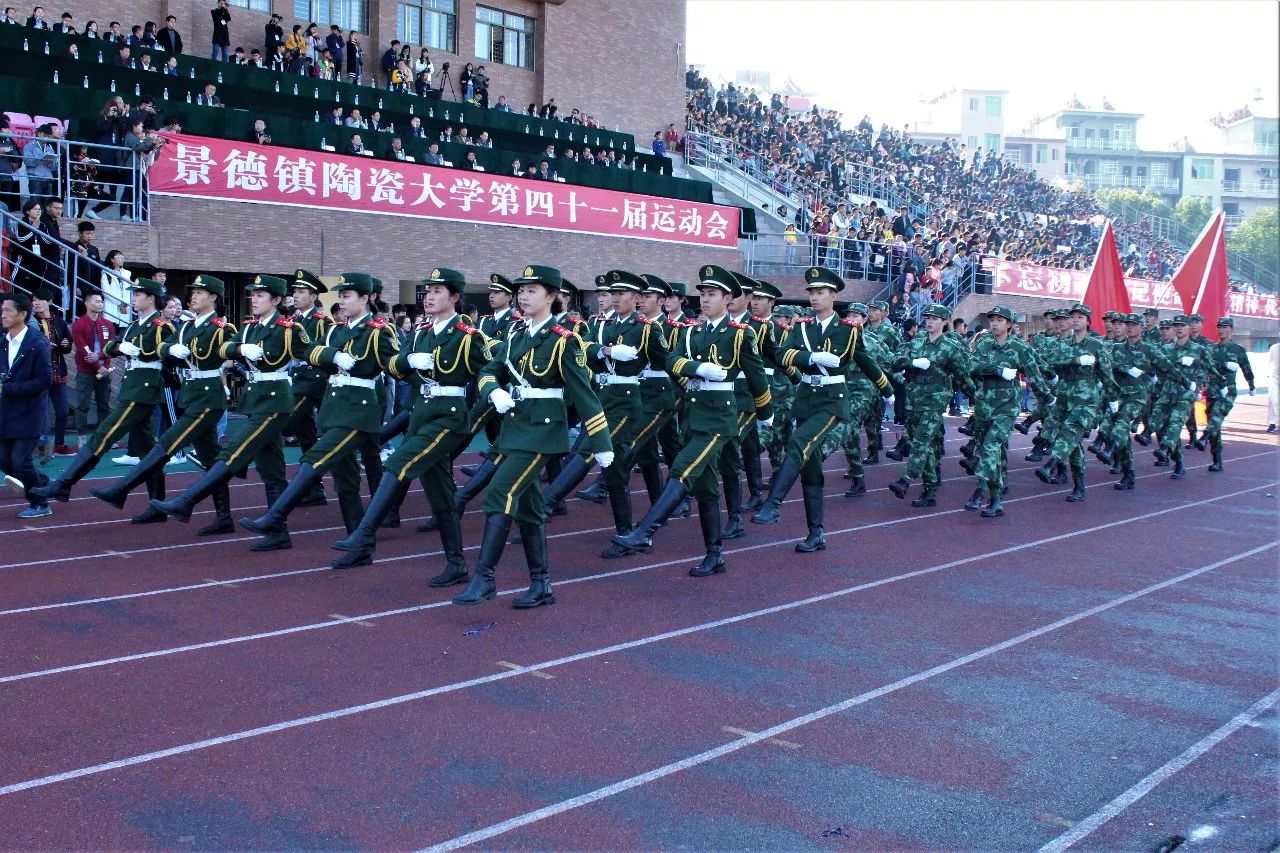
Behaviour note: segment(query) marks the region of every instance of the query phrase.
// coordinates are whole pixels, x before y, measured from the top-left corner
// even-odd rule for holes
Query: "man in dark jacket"
[[[47,500],[32,494],[31,489],[44,484],[48,480],[37,472],[32,462],[32,456],[44,427],[50,389],[53,383],[51,356],[46,338],[27,326],[33,311],[29,299],[18,291],[0,296],[0,325],[4,328],[0,341],[0,471],[8,488],[27,497],[29,507],[18,513],[18,517],[26,519],[52,515]]]
[[[389,91],[392,86],[392,73],[395,69],[399,58],[400,44],[399,40],[393,40],[388,49],[382,56],[380,62],[380,68],[384,76],[385,84]]]
[[[273,13],[264,28],[264,49],[263,54],[267,56],[274,56],[277,52],[277,46],[284,44],[285,35],[281,24],[282,19],[280,15]]]
[[[346,43],[342,35],[340,27],[336,23],[330,26],[330,33],[325,40],[334,68],[334,80],[341,80],[344,59],[346,55]]]
[[[176,28],[176,17],[170,14],[166,19],[166,26],[157,35],[157,43],[170,55],[177,56],[183,52],[183,40]]]

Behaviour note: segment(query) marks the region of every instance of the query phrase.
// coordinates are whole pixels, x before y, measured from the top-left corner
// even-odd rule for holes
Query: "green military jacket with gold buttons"
[[[596,373],[595,390],[612,428],[616,429],[621,418],[628,417],[638,420],[645,410],[641,393],[644,380],[639,384],[607,384],[600,379],[609,374],[627,377],[639,377],[647,369],[664,371],[668,349],[660,321],[651,321],[637,311],[625,316],[615,315],[608,318],[598,318],[590,324],[583,338],[586,343],[587,362],[590,369]],[[613,361],[605,356],[604,349],[613,345],[633,346],[638,352],[637,358],[631,361]]]
[[[237,410],[242,414],[249,415],[287,413],[293,410],[294,397],[290,381],[270,380],[253,381],[254,372],[272,373],[285,370],[290,360],[306,358],[312,341],[301,327],[276,312],[261,321],[254,319],[245,324],[231,339],[220,347],[220,353],[224,359],[239,359],[250,368],[250,382]],[[263,349],[263,357],[255,363],[242,358],[240,346],[253,343]]]
[[[328,374],[306,362],[296,361],[291,370],[294,397],[321,398],[325,391]],[[294,318],[294,323],[302,327],[312,342],[323,340],[334,322],[331,317],[321,306],[317,305],[303,315]]]
[[[667,371],[685,379],[688,427],[699,432],[737,437],[739,413],[733,386],[739,375],[744,376],[751,396],[755,414],[763,420],[772,416],[771,393],[761,357],[757,347],[755,331],[747,324],[730,320],[726,315],[714,322],[706,321],[696,322],[683,328],[668,358]],[[709,390],[697,375],[697,368],[704,363],[714,364],[726,370],[729,390]]]
[[[202,322],[195,320],[185,323],[173,338],[161,345],[161,355],[180,365],[179,376],[183,379],[178,404],[181,409],[194,411],[213,410],[221,411],[226,409],[227,394],[221,375],[195,379],[185,376],[183,370],[204,371],[219,370],[225,360],[221,353],[222,345],[235,336],[237,328],[213,314]],[[187,359],[179,359],[170,355],[170,348],[177,344],[185,346],[191,351]]]
[[[158,312],[151,312],[148,316],[132,322],[104,347],[104,352],[109,356],[114,357],[122,355],[119,349],[121,343],[127,342],[139,347],[139,355],[129,361],[158,362],[162,360],[161,347],[175,332],[174,326]],[[153,405],[162,404],[164,387],[160,369],[138,367],[131,369],[127,368],[118,393],[118,400]]]
[[[849,418],[848,383],[815,384],[816,377],[844,375],[858,369],[871,381],[882,396],[888,396],[893,392],[888,379],[868,351],[859,329],[852,321],[832,315],[825,329],[816,318],[805,317],[797,319],[783,346],[779,362],[784,368],[797,367],[801,372],[800,383],[791,411],[798,422],[816,416],[832,416],[843,421]],[[836,355],[840,361],[839,367],[823,369],[811,361],[815,352],[826,352]]]
[[[317,418],[317,427],[322,431],[330,429],[348,429],[378,434],[382,426],[382,405],[378,390],[378,379],[391,363],[400,349],[397,331],[380,318],[367,314],[353,323],[343,323],[332,326],[322,341],[317,341],[305,358],[311,365],[325,369],[331,376]],[[340,351],[352,356],[356,362],[349,371],[341,371],[333,360]],[[358,383],[344,384],[343,375],[372,383],[372,387]]]
[[[428,391],[437,386],[465,387],[474,380],[480,369],[488,360],[488,347],[484,335],[456,314],[438,334],[434,330],[434,324],[429,322],[414,332],[408,342],[390,362],[388,372],[395,378],[410,381],[413,386],[410,421],[408,430],[411,435],[426,426],[430,429],[444,429],[465,434],[470,432],[466,396],[431,395]],[[409,367],[408,358],[415,353],[426,353],[432,355],[434,366],[429,370],[416,370]]]

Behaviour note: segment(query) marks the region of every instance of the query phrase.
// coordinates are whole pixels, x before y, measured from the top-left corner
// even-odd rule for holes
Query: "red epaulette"
[[[217,328],[224,328],[227,324],[227,320],[214,316],[209,322]]]
[[[633,320],[638,323],[647,325],[651,322],[648,318],[643,315],[637,314]]]
[[[244,323],[245,326],[258,324],[258,320],[257,317],[252,317],[247,320]]]
[[[763,324],[766,324],[770,322],[770,318],[766,317],[761,317],[752,315],[752,319]]]
[[[575,312],[570,312],[566,317],[567,320],[575,324],[579,324],[584,322],[582,316]]]
[[[807,324],[813,322],[814,318],[810,317],[798,317],[793,321],[796,323]]]
[[[388,327],[388,325],[384,319],[380,317],[376,317],[369,320],[368,326],[375,329],[384,329]]]
[[[169,323],[161,316],[156,316],[152,321],[154,325],[158,327],[162,327]]]
[[[279,315],[276,320],[276,325],[283,328],[288,329],[292,328],[294,324],[293,320]]]
[[[313,319],[320,320],[322,321],[328,319],[324,311],[317,309],[314,315],[313,314]]]
[[[520,312],[513,310],[511,316],[513,322],[518,322],[524,320],[524,316]]]
[[[730,320],[727,325],[733,328],[740,329],[748,329],[750,328],[749,324]]]
[[[456,324],[456,328],[460,331],[469,335],[473,335],[477,333],[478,329],[474,328],[459,320]]]
[[[855,327],[857,324],[850,318],[842,318],[840,322],[846,326]]]
[[[684,321],[680,320],[671,320],[669,319],[665,321],[667,325],[676,328],[681,328],[686,326],[688,324]]]
[[[701,325],[701,321],[694,319],[688,319],[690,320],[683,321],[680,325],[684,327],[692,328]]]
[[[574,337],[574,332],[558,324],[551,327],[551,331],[567,339]]]

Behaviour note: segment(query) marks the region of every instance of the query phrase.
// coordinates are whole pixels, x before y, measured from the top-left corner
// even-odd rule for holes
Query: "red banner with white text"
[[[1074,302],[1083,300],[1091,272],[1062,269],[993,259],[984,262],[984,267],[989,268],[993,276],[993,292],[999,294],[1060,299]],[[1134,310],[1151,306],[1168,311],[1183,312],[1182,300],[1169,282],[1125,278],[1125,284]],[[1230,311],[1233,315],[1273,320],[1280,320],[1280,302],[1275,295],[1265,295],[1230,292]]]
[[[595,234],[723,248],[738,248],[739,208],[629,193],[569,184],[357,156],[283,148],[187,135],[170,135],[149,171],[150,190],[155,194],[352,211]]]

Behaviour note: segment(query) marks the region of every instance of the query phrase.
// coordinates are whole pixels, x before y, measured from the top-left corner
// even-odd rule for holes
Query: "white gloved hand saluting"
[[[356,360],[353,356],[345,352],[339,352],[334,355],[333,363],[344,371],[349,371],[355,366]]]
[[[614,463],[615,457],[615,451],[602,451],[594,454],[594,457],[602,470],[609,467]]]
[[[840,363],[839,357],[833,353],[825,352],[816,352],[811,354],[810,358],[810,362],[815,365],[830,369],[839,367]]]
[[[1011,381],[1015,379],[1017,375],[1017,369],[1010,367],[1005,367],[1000,370],[1000,377],[1007,381]]]
[[[191,354],[191,350],[186,346],[182,344],[174,344],[170,346],[168,351],[170,356],[179,359],[187,359]]]
[[[1225,363],[1225,367],[1229,370],[1233,372],[1238,370],[1239,366],[1237,362],[1233,361],[1229,361]]]
[[[921,370],[928,370],[931,365],[931,361],[927,358],[915,358],[911,363],[914,368]]]
[[[127,341],[119,343],[118,348],[119,352],[129,357],[137,357],[141,352],[140,348],[136,345]]]
[[[1142,369],[1135,367],[1131,367],[1126,370],[1127,374],[1133,378],[1138,378],[1142,376],[1144,372]]]
[[[1194,357],[1188,356],[1182,356],[1179,360],[1182,365],[1186,367],[1189,367],[1193,365],[1195,361]]]
[[[1108,405],[1110,411],[1113,415],[1118,412],[1120,405],[1118,401],[1111,401]]]
[[[257,344],[240,344],[240,355],[245,359],[249,361],[257,361],[263,357],[263,348]]]
[[[415,352],[408,356],[407,361],[410,368],[417,370],[432,370],[434,367],[434,359],[432,354],[428,353]]]
[[[622,362],[627,362],[635,360],[638,356],[638,350],[634,347],[623,344],[617,344],[609,346],[609,358],[615,361]]]
[[[700,363],[696,369],[696,375],[703,379],[711,381],[724,381],[727,377],[727,371],[717,365],[709,363]]]
[[[1093,366],[1096,362],[1096,357],[1090,354],[1086,354],[1078,357],[1077,361],[1080,366]]]
[[[510,411],[515,405],[515,401],[505,389],[501,388],[496,388],[490,394],[488,399],[494,406],[498,414],[504,414]]]

